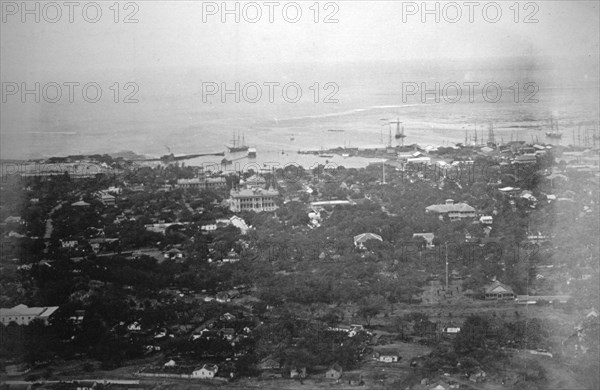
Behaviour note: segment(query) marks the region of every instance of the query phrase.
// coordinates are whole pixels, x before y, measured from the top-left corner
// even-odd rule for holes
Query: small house
[[[493,223],[493,218],[494,217],[485,215],[486,216],[481,216],[479,220],[480,223],[483,224],[489,225]]]
[[[339,364],[335,364],[329,368],[326,372],[325,374],[325,378],[330,379],[337,380],[341,377],[343,372],[342,368]]]
[[[306,367],[292,367],[289,372],[290,372],[290,378],[294,379],[295,378],[306,378]]]
[[[213,364],[206,364],[199,369],[192,372],[192,378],[210,379],[214,378],[218,370],[218,366]]]
[[[261,361],[258,366],[261,370],[273,370],[280,369],[281,365],[275,358],[269,357]]]
[[[394,363],[398,362],[399,358],[397,355],[387,354],[383,354],[379,356],[378,360],[381,362],[390,363]]]

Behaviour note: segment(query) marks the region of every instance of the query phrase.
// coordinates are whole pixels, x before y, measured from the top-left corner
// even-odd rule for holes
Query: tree
[[[461,330],[457,336],[454,344],[455,348],[458,353],[470,353],[480,349],[486,349],[486,337],[489,328],[489,324],[486,318],[475,315],[471,315],[466,319],[461,328]]]
[[[356,314],[363,318],[364,318],[367,323],[368,326],[370,326],[371,320],[382,311],[382,306],[378,304],[367,303],[363,303],[359,308]]]

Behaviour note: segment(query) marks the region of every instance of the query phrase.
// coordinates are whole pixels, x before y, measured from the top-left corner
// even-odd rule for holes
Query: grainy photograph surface
[[[0,0],[0,390],[27,389],[201,390],[205,389],[560,390],[600,389],[600,3],[596,1],[471,1],[299,0],[295,1],[107,0]]]

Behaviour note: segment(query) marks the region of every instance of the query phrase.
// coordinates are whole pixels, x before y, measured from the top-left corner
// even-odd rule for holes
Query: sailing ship
[[[551,138],[560,139],[562,138],[562,134],[558,129],[558,123],[552,117],[550,120],[550,131],[549,131],[545,133],[546,137]]]
[[[243,152],[248,151],[249,147],[245,144],[245,139],[243,135],[242,135],[240,139],[240,134],[238,131],[237,137],[237,139],[235,135],[235,131],[233,134],[232,140],[232,144],[230,145],[226,145],[230,153],[241,152]]]
[[[397,120],[390,123],[395,123],[396,125],[395,139],[402,139],[406,137],[406,136],[404,133],[404,127],[399,120]]]

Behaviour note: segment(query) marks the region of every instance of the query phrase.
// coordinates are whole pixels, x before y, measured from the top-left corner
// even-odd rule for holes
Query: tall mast
[[[447,241],[445,244],[446,249],[445,252],[445,279],[446,291],[448,288],[448,250]]]

